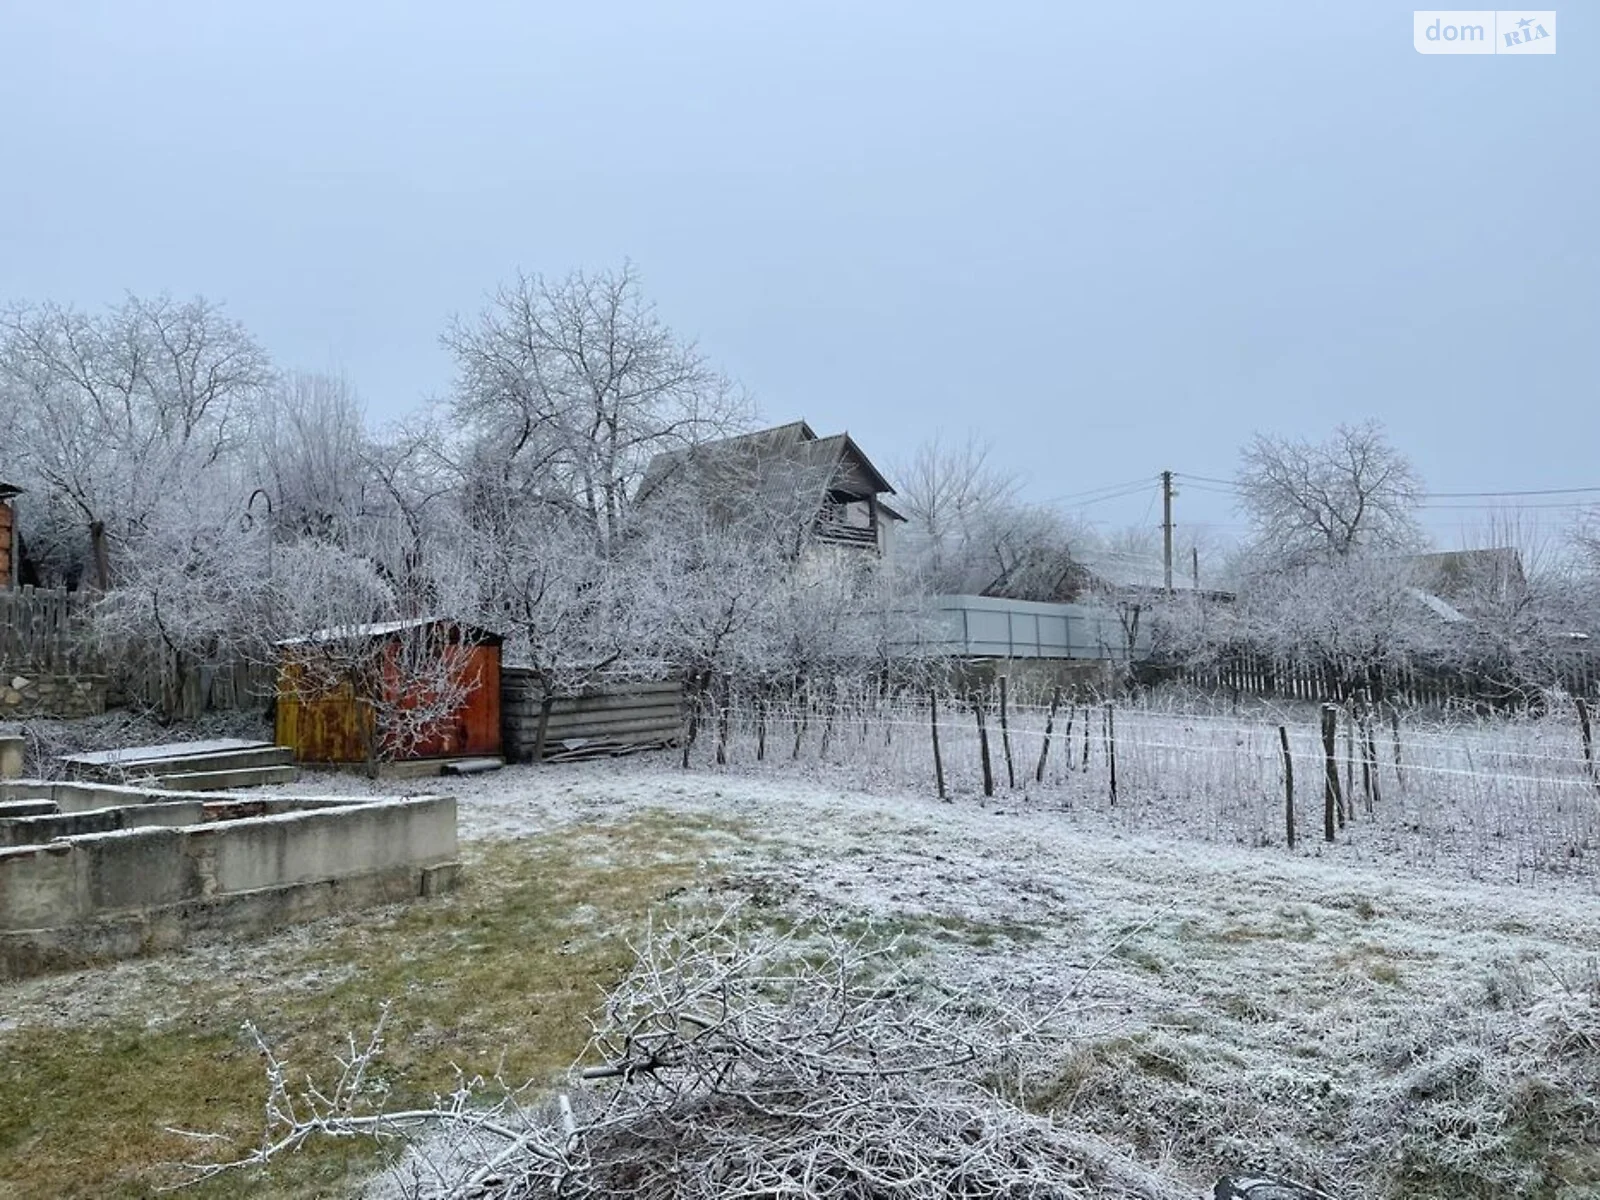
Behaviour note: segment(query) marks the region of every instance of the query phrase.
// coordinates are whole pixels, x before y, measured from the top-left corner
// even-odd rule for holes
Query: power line
[[[1488,499],[1591,494],[1600,494],[1600,486],[1580,486],[1564,488],[1518,489],[1445,492],[1422,492],[1418,495],[1423,501],[1465,499]],[[1216,488],[1196,487],[1199,491],[1219,491],[1224,494],[1240,494],[1236,481],[1219,478],[1174,471],[1176,477],[1201,484],[1220,485]],[[1571,504],[1592,503],[1575,501]]]
[[[1120,493],[1123,489],[1140,490],[1152,482],[1146,477],[1114,484],[1108,484],[1074,493],[1070,493],[1052,498],[1051,503],[1066,503],[1089,497],[1095,497],[1100,493],[1116,491]]]
[[[1131,487],[1121,491],[1077,501],[1058,500],[1054,503],[1061,503],[1071,507],[1079,508],[1111,500],[1121,499],[1143,493],[1146,489],[1152,486],[1149,481],[1142,481],[1135,487]]]

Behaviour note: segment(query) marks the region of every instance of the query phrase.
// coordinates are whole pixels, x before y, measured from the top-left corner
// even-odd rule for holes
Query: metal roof
[[[406,631],[441,624],[454,625],[473,641],[483,643],[503,641],[501,635],[492,631],[444,617],[431,616],[372,623],[332,626],[275,642],[278,647],[313,644],[322,644],[349,639],[382,638]]]

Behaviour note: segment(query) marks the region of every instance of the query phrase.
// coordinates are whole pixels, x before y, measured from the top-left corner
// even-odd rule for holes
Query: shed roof
[[[365,638],[374,639],[389,637],[407,631],[435,625],[453,625],[472,641],[485,644],[497,644],[503,641],[502,635],[480,627],[439,616],[429,616],[372,623],[332,626],[277,641],[275,645],[279,647],[314,644],[324,644],[340,640]]]

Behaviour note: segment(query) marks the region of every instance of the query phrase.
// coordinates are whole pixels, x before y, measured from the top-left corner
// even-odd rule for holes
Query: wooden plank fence
[[[679,681],[629,682],[599,686],[577,695],[556,698],[551,705],[544,737],[544,758],[556,757],[577,741],[618,749],[630,746],[673,744],[681,737],[685,717],[683,684]],[[502,669],[501,704],[504,755],[511,761],[532,761],[538,737],[544,694],[535,673],[527,668],[506,667]]]
[[[1381,670],[1375,683],[1383,698],[1416,706],[1442,706],[1461,703],[1492,707],[1510,707],[1527,702],[1542,687],[1558,687],[1574,696],[1594,697],[1600,689],[1600,668],[1594,655],[1579,652],[1564,657],[1549,666],[1538,681],[1530,680],[1520,688],[1470,670],[1417,667]],[[1220,694],[1318,702],[1341,702],[1349,698],[1347,680],[1360,676],[1358,671],[1339,672],[1329,665],[1292,662],[1240,651],[1205,667],[1153,668],[1146,675],[1146,683],[1175,678],[1204,691]]]
[[[41,589],[28,586],[18,589],[0,591],[0,666],[5,669],[62,672],[93,669],[87,641],[87,605],[74,593],[58,589]]]

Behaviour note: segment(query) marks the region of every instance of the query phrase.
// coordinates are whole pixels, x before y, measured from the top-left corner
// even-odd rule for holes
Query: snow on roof
[[[474,640],[499,642],[501,638],[498,633],[438,616],[429,616],[381,622],[324,627],[306,634],[283,639],[274,644],[280,647],[310,644],[322,644],[342,640],[386,637],[402,632],[438,624],[454,624]]]
[[[1408,587],[1408,591],[1439,617],[1448,623],[1463,623],[1469,620],[1463,613],[1438,596],[1417,587]]]

